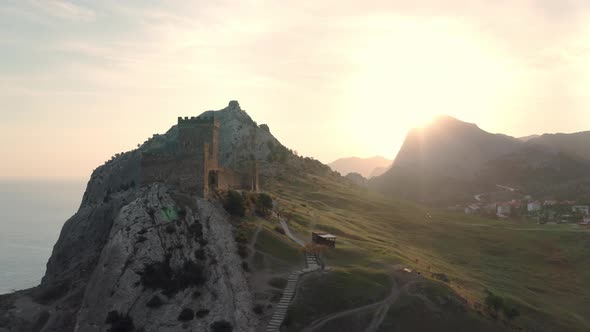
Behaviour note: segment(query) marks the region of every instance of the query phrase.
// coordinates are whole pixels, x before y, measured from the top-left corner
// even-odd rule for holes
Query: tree
[[[225,204],[225,208],[230,214],[241,217],[245,215],[246,207],[246,203],[244,198],[241,193],[237,191],[230,190],[227,195]]]
[[[489,309],[493,309],[496,312],[503,307],[503,301],[502,297],[499,296],[492,293],[493,292],[488,291],[488,294],[485,299],[485,304]]]
[[[259,193],[256,202],[256,211],[260,213],[261,214],[266,215],[272,210],[273,206],[273,201],[271,196],[265,193]]]

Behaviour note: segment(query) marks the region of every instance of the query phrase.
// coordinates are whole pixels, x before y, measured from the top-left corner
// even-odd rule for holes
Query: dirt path
[[[333,320],[348,316],[348,315],[357,314],[366,311],[375,310],[375,313],[369,325],[365,331],[369,331],[373,332],[376,331],[383,321],[386,316],[389,309],[397,300],[402,291],[407,291],[408,287],[415,282],[409,282],[400,288],[396,280],[392,277],[392,285],[390,293],[386,298],[381,301],[351,309],[331,314],[318,319],[314,321],[307,327],[302,332],[313,332],[319,329],[329,322]]]

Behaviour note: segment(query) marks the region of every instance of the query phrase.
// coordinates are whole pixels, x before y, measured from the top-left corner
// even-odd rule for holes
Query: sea
[[[8,293],[38,285],[46,270],[46,263],[59,236],[62,225],[78,210],[85,188],[87,179],[0,179],[0,294]]]

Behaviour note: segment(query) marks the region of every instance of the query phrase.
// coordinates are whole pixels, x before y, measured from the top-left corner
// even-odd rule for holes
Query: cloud
[[[45,13],[58,18],[75,21],[89,22],[94,20],[96,16],[94,11],[85,7],[67,1],[57,0],[36,0],[32,2],[33,5],[41,10]]]

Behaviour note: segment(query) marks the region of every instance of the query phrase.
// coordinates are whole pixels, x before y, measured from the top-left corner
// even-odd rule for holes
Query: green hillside
[[[405,264],[428,278],[447,280],[435,283],[441,285],[446,284],[468,301],[470,307],[486,316],[491,316],[485,309],[485,299],[488,291],[500,297],[506,306],[517,310],[521,314],[506,325],[537,331],[577,331],[590,329],[590,239],[590,231],[577,225],[539,225],[532,223],[517,223],[485,219],[429,208],[391,199],[344,182],[334,177],[307,175],[302,177],[286,176],[270,183],[264,183],[264,188],[277,198],[283,214],[288,216],[291,229],[302,237],[308,237],[312,230],[322,230],[338,235],[337,248],[322,255],[328,266],[337,271],[386,271],[396,264]],[[388,315],[401,314],[392,309]],[[394,321],[389,315],[384,322]]]

